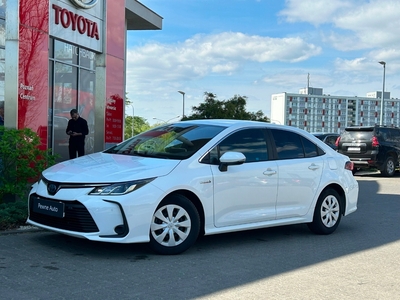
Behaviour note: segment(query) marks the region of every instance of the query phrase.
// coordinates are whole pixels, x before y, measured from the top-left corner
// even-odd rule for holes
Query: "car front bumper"
[[[41,228],[76,237],[84,238],[95,241],[111,242],[118,243],[136,243],[149,241],[149,225],[161,193],[156,187],[144,187],[129,194],[118,196],[96,196],[88,195],[91,189],[83,188],[61,190],[54,196],[50,196],[45,189],[42,182],[38,185],[34,186],[29,196],[28,203],[29,214],[27,223]]]

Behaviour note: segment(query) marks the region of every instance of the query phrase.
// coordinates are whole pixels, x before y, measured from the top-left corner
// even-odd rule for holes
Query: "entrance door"
[[[65,133],[70,116],[70,110],[76,108],[77,108],[77,90],[78,68],[72,66],[56,62],[55,65],[55,80],[53,90],[53,130],[54,134],[53,137],[53,153],[61,156],[60,161],[69,160],[68,147],[69,136]]]
[[[95,65],[96,55],[94,52],[57,40],[53,40],[50,44],[51,49],[50,51],[51,55],[50,59],[49,74],[51,90],[49,107],[51,108],[49,112],[49,131],[48,144],[52,146],[53,153],[60,156],[59,161],[69,160],[68,146],[69,144],[69,137],[65,132],[70,116],[71,109],[77,109],[80,116],[88,122],[89,133],[85,140],[85,154],[89,154],[94,152],[94,140],[95,118],[94,110],[95,96]]]

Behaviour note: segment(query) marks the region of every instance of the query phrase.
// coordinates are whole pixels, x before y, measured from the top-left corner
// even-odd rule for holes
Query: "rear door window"
[[[393,142],[398,143],[400,143],[400,129],[391,129],[391,134],[393,141]]]
[[[322,150],[319,151],[318,147],[314,143],[302,136],[294,132],[284,130],[272,129],[271,131],[275,144],[277,154],[279,159],[290,159],[314,157],[318,156],[319,153],[322,153]]]
[[[391,129],[389,128],[377,128],[376,133],[377,137],[382,141],[390,141],[392,140],[391,133]]]
[[[318,152],[317,147],[314,143],[303,137],[300,137],[303,145],[304,151],[304,153],[305,157],[309,158],[310,157],[314,157],[318,156]]]

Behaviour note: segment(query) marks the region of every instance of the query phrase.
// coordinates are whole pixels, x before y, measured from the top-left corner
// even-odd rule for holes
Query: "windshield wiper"
[[[134,155],[144,157],[159,158],[170,159],[169,155],[168,154],[158,153],[150,153],[147,151],[136,151],[136,150],[131,153],[130,154],[130,155]]]

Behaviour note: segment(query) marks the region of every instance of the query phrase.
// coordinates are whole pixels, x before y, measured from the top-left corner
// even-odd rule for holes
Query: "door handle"
[[[263,174],[268,176],[275,175],[277,173],[276,170],[273,170],[269,168],[267,170],[263,172]]]

